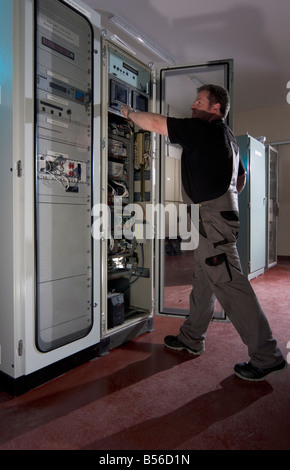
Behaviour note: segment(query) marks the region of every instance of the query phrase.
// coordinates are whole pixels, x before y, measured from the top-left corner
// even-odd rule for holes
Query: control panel
[[[114,76],[128,85],[133,87],[145,94],[149,95],[150,91],[151,76],[149,71],[142,67],[141,67],[120,53],[115,50],[109,49],[109,74]]]
[[[149,102],[151,91],[151,74],[148,69],[124,55],[115,49],[109,47],[108,54],[109,92],[110,93],[109,102],[110,109],[119,113],[122,104],[127,104],[137,111],[148,111]]]
[[[55,156],[45,155],[43,156],[39,156],[38,163],[38,176],[41,180],[41,178],[55,180],[59,181],[63,186],[65,190],[70,191],[78,191],[77,185],[80,183],[87,183],[86,168],[86,163],[80,161],[72,160],[62,155]]]

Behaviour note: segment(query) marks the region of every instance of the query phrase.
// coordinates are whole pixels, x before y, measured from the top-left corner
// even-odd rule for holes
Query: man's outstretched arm
[[[162,115],[148,112],[135,112],[128,105],[123,105],[121,109],[121,113],[139,127],[144,130],[150,131],[151,132],[155,132],[162,135],[168,136],[167,117]]]

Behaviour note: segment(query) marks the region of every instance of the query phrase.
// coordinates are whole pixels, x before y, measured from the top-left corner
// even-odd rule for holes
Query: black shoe
[[[280,365],[265,369],[256,367],[249,362],[241,363],[235,365],[234,370],[236,375],[241,378],[245,380],[252,381],[261,381],[265,379],[268,375],[272,373],[281,371],[287,367],[285,359]]]
[[[188,347],[183,343],[181,342],[177,336],[175,336],[169,335],[164,338],[164,344],[169,348],[174,350],[179,351],[185,350],[191,354],[196,355],[200,355],[204,352],[203,350],[199,351],[198,350],[194,350]]]

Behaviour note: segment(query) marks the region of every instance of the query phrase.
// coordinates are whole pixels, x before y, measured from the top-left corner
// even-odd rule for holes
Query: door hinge
[[[18,343],[18,356],[22,356],[23,354],[23,340],[20,340]]]

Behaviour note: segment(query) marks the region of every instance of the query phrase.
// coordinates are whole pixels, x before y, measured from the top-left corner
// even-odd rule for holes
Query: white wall
[[[266,143],[281,142],[289,142],[288,144],[281,144],[277,146],[278,150],[279,166],[279,200],[280,206],[278,236],[278,255],[283,256],[290,256],[290,104],[286,104],[282,106],[270,108],[266,108],[245,113],[236,114],[234,117],[234,131],[235,135],[242,135],[247,133],[254,137],[266,136]]]

